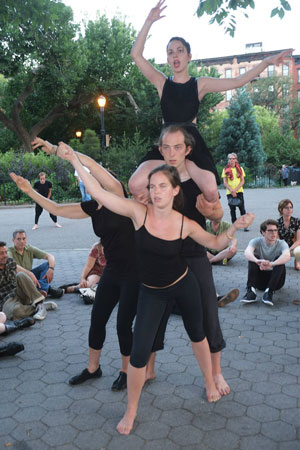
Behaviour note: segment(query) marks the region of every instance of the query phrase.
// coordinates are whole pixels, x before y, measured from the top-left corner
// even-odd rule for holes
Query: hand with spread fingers
[[[234,223],[234,227],[238,229],[244,229],[249,227],[252,223],[254,219],[255,215],[252,213],[247,213],[237,219]]]

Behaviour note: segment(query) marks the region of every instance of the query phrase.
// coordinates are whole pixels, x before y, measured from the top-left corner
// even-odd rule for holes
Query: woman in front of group
[[[181,311],[185,328],[191,340],[194,353],[203,374],[208,401],[213,402],[219,399],[220,395],[214,383],[209,346],[203,330],[202,317],[202,309],[198,284],[193,274],[180,254],[183,240],[189,236],[200,244],[207,245],[220,250],[231,241],[236,230],[247,226],[253,219],[253,215],[249,214],[238,219],[225,233],[215,236],[208,233],[195,222],[185,217],[174,209],[180,198],[180,180],[177,170],[173,167],[165,165],[154,169],[149,176],[149,190],[151,203],[147,206],[132,199],[124,199],[104,190],[84,168],[73,150],[65,144],[61,143],[58,148],[61,156],[70,161],[79,173],[92,196],[99,202],[116,213],[130,218],[134,225],[136,246],[141,283],[133,343],[128,370],[128,404],[127,411],[117,427],[120,434],[129,434],[133,426],[143,385],[145,381],[146,366],[160,322],[169,303],[175,299]]]
[[[300,271],[300,219],[292,216],[293,212],[293,204],[291,200],[287,199],[284,199],[279,202],[278,206],[278,210],[280,215],[278,222],[279,223],[278,232],[279,238],[286,241],[289,246],[290,251],[292,256],[294,256],[294,264],[295,270]]]

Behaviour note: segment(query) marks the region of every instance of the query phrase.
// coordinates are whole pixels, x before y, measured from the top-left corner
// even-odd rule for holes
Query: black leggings
[[[89,331],[89,347],[98,350],[102,349],[105,340],[106,332],[106,325],[115,306],[119,302],[117,318],[117,332],[119,341],[120,351],[123,356],[129,356],[131,351],[132,343],[132,326],[133,320],[136,314],[137,303],[139,287],[139,283],[135,276],[131,276],[123,277],[111,272],[105,268],[98,285],[91,315],[91,323]]]
[[[39,218],[43,211],[43,208],[38,204],[36,204],[35,207],[35,224],[39,224],[38,223]],[[58,222],[57,221],[57,216],[54,215],[50,213],[49,214],[54,223]]]
[[[216,292],[213,279],[211,263],[209,261],[206,255],[205,256],[193,257],[186,257],[189,269],[191,269],[197,280],[200,291],[200,299],[199,303],[202,304],[203,325],[206,338],[207,338],[211,353],[216,353],[224,349],[226,345],[222,333],[219,321]],[[166,309],[165,313],[161,321],[155,340],[153,351],[164,349],[164,338],[168,320],[173,308],[173,304],[170,303]]]
[[[185,328],[192,342],[201,342],[205,337],[203,326],[202,308],[200,300],[200,294],[198,284],[196,279],[192,272],[188,271],[187,275],[177,283],[169,288],[159,289],[152,289],[142,285],[140,288],[136,319],[133,338],[133,346],[130,358],[131,365],[137,368],[142,368],[147,364],[159,326],[166,309],[174,299],[180,308]]]

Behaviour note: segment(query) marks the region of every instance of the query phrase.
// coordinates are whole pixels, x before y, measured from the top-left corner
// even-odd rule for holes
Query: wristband
[[[49,266],[48,270],[49,269],[50,269],[54,271],[54,267]]]

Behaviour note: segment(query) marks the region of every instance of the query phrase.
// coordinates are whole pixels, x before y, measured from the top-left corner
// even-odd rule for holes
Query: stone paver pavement
[[[275,295],[275,305],[273,309],[261,303],[244,306],[237,301],[218,311],[227,345],[222,360],[224,374],[231,387],[231,394],[214,405],[205,400],[203,380],[194,358],[180,317],[172,316],[168,326],[165,349],[157,355],[156,380],[144,388],[134,430],[129,437],[121,436],[114,430],[124,411],[126,403],[126,392],[114,393],[109,389],[120,368],[120,357],[115,329],[116,315],[114,311],[107,328],[107,336],[102,355],[103,377],[75,387],[69,386],[68,379],[87,365],[87,337],[91,307],[84,305],[78,295],[67,295],[58,301],[59,309],[55,312],[48,312],[47,319],[28,329],[1,338],[1,342],[18,341],[25,343],[25,351],[13,357],[0,359],[0,448],[21,450],[72,449],[147,450],[300,450],[300,332],[300,308],[292,304],[292,300],[300,297],[300,274],[295,272],[291,261],[287,266],[287,282],[283,289]],[[59,219],[63,229],[55,229],[46,211],[41,217],[39,230],[31,231],[35,211],[31,208],[0,209],[0,239],[10,242],[12,230],[20,226],[27,230],[29,242],[54,253],[57,260],[55,275],[55,285],[78,280],[89,248],[95,240],[89,220],[74,221]],[[237,286],[243,295],[247,273],[247,266],[242,253],[249,239],[257,235],[259,223],[267,217],[277,218],[277,204],[280,199],[288,197],[294,201],[296,216],[300,216],[298,187],[294,188],[246,191],[246,209],[258,213],[249,233],[238,232],[239,253],[226,267],[217,266],[213,269],[217,290],[222,293]],[[225,212],[225,220],[229,218],[225,195],[222,190],[222,201]]]

